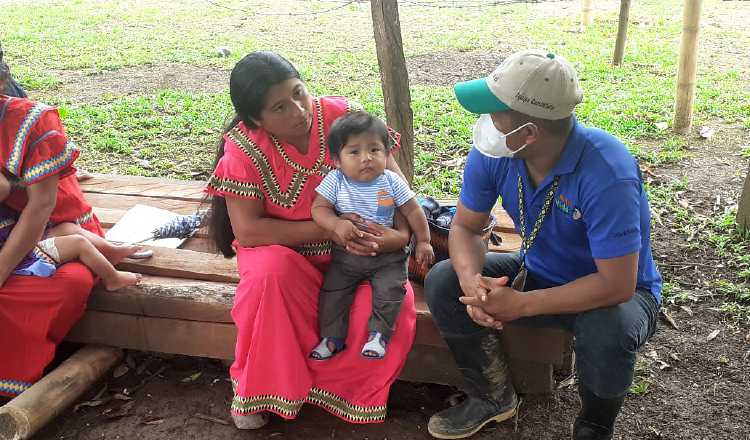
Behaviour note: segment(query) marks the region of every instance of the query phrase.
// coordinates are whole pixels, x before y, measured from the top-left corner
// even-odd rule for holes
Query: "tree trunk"
[[[382,88],[388,124],[401,134],[401,148],[396,157],[399,166],[410,184],[414,173],[414,146],[413,115],[410,104],[411,102],[408,77],[403,50],[397,0],[371,0],[371,6],[374,34],[381,77]]]
[[[592,19],[592,10],[593,10],[592,6],[593,0],[581,0],[581,14],[580,31],[584,31],[586,27],[590,26]]]
[[[682,36],[680,50],[677,90],[675,100],[675,113],[673,125],[673,129],[676,133],[685,134],[689,132],[692,121],[693,106],[695,97],[698,38],[702,0],[685,0]]]
[[[737,223],[740,230],[745,234],[750,234],[750,166],[745,181],[743,190],[740,197],[739,205],[737,215]]]
[[[626,40],[629,17],[630,0],[621,0],[618,30],[613,60],[613,65],[617,66],[621,65],[623,60]]]

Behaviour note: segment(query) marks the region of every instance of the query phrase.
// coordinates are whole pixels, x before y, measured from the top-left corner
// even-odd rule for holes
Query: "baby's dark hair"
[[[364,111],[356,111],[347,114],[337,119],[331,127],[329,132],[328,141],[329,150],[332,157],[338,157],[342,149],[348,140],[350,136],[365,133],[373,133],[379,137],[385,147],[386,151],[390,151],[393,146],[386,124],[380,119]]]

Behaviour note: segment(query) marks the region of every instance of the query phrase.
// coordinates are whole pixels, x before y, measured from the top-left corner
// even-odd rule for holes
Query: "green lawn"
[[[298,66],[315,93],[345,95],[362,102],[369,111],[384,114],[368,3],[355,3],[334,11],[312,15],[272,15],[326,10],[339,3],[315,1],[266,2],[266,6],[246,12],[247,1],[204,2],[196,1],[12,2],[4,5],[0,23],[2,39],[15,73],[33,96],[37,91],[62,108],[66,127],[84,151],[82,163],[92,170],[189,178],[191,171],[204,171],[210,167],[212,152],[221,125],[231,109],[225,92],[213,94],[192,90],[166,90],[135,97],[104,96],[94,104],[82,104],[54,93],[67,70],[89,74],[126,67],[174,63],[228,70],[243,54],[256,49],[272,49],[284,54]],[[584,33],[573,32],[577,27],[577,2],[564,2],[547,5],[524,4],[464,9],[401,6],[401,19],[406,58],[460,54],[470,67],[473,52],[484,51],[501,56],[526,47],[543,47],[565,56],[577,64],[586,96],[577,113],[581,121],[609,130],[624,140],[643,159],[659,163],[682,157],[682,140],[656,128],[656,123],[671,123],[682,10],[682,0],[643,0],[634,5],[624,67],[612,68],[610,61],[617,24],[616,7],[598,13],[594,25]],[[467,152],[473,117],[459,108],[448,85],[411,84],[416,134],[416,190],[437,195],[457,194],[461,168],[440,165]],[[750,92],[746,84],[747,72],[736,66],[719,67],[702,60],[698,88],[696,123],[719,118],[750,126]],[[749,36],[708,26],[700,37],[726,48]],[[740,8],[738,3],[713,0],[704,2],[704,11],[715,7]],[[233,52],[228,58],[219,58],[213,48],[227,45]],[[663,146],[646,154],[638,146],[643,142]]]

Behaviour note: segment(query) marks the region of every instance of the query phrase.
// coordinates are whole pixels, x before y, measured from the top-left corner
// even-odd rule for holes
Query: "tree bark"
[[[702,0],[685,0],[682,37],[681,42],[678,75],[678,82],[675,100],[675,113],[673,125],[673,129],[676,133],[685,134],[689,132],[691,126],[696,85],[698,35]]]
[[[617,66],[621,65],[623,60],[629,19],[630,0],[621,0],[621,4],[620,8],[618,30],[613,60],[613,65]]]
[[[375,42],[381,77],[381,82],[388,124],[401,134],[401,148],[396,157],[398,164],[410,184],[414,174],[414,141],[413,120],[408,75],[403,50],[398,10],[398,4],[396,0],[371,0],[371,7]]]
[[[581,14],[580,31],[584,31],[586,27],[590,26],[592,21],[592,12],[593,8],[592,6],[593,0],[581,0]]]

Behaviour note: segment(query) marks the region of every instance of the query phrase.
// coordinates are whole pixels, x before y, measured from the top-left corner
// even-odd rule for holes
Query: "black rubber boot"
[[[518,400],[512,384],[506,356],[502,350],[500,340],[500,333],[487,329],[473,335],[444,337],[464,378],[467,398],[460,404],[437,413],[430,418],[427,429],[433,437],[443,439],[457,439],[469,437],[491,422],[500,422],[515,416]]]
[[[579,383],[578,389],[581,400],[581,410],[573,425],[573,440],[609,440],[613,438],[614,425],[616,418],[620,411],[624,400],[624,396],[608,399],[604,399],[597,396],[583,385]]]

